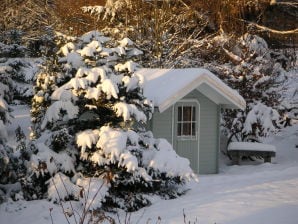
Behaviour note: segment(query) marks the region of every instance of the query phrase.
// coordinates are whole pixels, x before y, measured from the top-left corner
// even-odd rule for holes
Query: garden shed
[[[245,101],[239,94],[224,83],[216,76],[208,70],[199,68],[175,69],[150,69],[144,68],[135,73],[143,79],[144,95],[153,102],[155,109],[152,119],[148,123],[149,128],[153,133],[156,138],[165,138],[171,143],[178,154],[189,159],[193,170],[197,173],[204,174],[218,173],[218,159],[220,140],[220,114],[221,108],[225,108],[244,109],[246,105]]]

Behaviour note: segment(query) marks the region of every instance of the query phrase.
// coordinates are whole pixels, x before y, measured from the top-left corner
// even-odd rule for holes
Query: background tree
[[[10,30],[1,33],[0,38],[0,118],[0,176],[1,180],[0,187],[0,201],[5,200],[9,197],[16,199],[22,197],[21,194],[17,196],[21,190],[20,179],[24,176],[26,171],[25,166],[25,155],[26,141],[22,130],[18,129],[17,141],[23,142],[20,146],[15,148],[7,145],[8,137],[13,138],[13,136],[8,136],[7,127],[13,118],[11,114],[13,104],[24,104],[28,103],[28,99],[33,96],[32,86],[31,84],[38,69],[39,60],[33,60],[26,57],[27,53],[27,48],[22,45],[22,33],[16,30]]]
[[[9,90],[12,89],[13,81],[7,72],[10,72],[11,67],[2,65],[0,63],[0,202],[4,201],[8,197],[14,196],[13,193],[8,186],[10,184],[14,184],[17,180],[17,176],[14,168],[15,157],[13,153],[13,149],[7,144],[8,137],[7,126],[10,122],[12,117],[10,113],[11,110],[8,104],[13,100],[13,93]]]
[[[55,10],[54,12],[57,19],[57,23],[55,25],[55,30],[71,35],[79,36],[80,35],[91,30],[96,29],[100,30],[107,25],[103,22],[99,23],[95,18],[83,12],[80,8],[86,5],[104,5],[106,0],[78,0],[74,1],[70,0],[54,0],[54,6]]]
[[[206,30],[209,28],[209,24],[203,14],[199,14],[198,12],[181,1],[153,1],[131,0],[129,1],[118,0],[114,1],[107,1],[105,5],[89,6],[82,7],[83,11],[95,17],[99,21],[107,21],[111,35],[116,35],[112,28],[121,30],[120,34],[124,34],[130,37],[142,50],[146,52],[145,57],[150,54],[150,59],[143,58],[143,63],[145,63],[149,66],[160,66],[166,59],[171,60],[175,57],[177,52],[181,51],[189,46],[189,41],[197,38],[201,38],[206,34]]]
[[[290,124],[287,112],[292,119],[296,107],[291,103],[286,103],[284,108],[279,105],[286,94],[293,94],[296,88],[290,87],[291,92],[281,87],[292,76],[286,72],[294,67],[296,55],[293,50],[290,56],[285,56],[283,51],[270,49],[266,41],[255,34],[260,34],[267,38],[272,47],[274,43],[264,34],[270,32],[280,36],[283,41],[279,46],[285,46],[289,39],[293,39],[296,34],[295,27],[288,26],[286,31],[270,22],[270,11],[275,9],[277,5],[271,1],[266,0],[252,1],[220,1],[216,0],[206,1],[126,1],[116,0],[107,2],[105,6],[93,6],[83,7],[84,11],[96,16],[98,20],[110,20],[111,26],[126,30],[127,35],[133,39],[146,52],[150,52],[143,58],[143,65],[147,67],[179,68],[184,67],[205,67],[214,72],[229,85],[238,90],[248,103],[245,111],[227,111],[223,113],[224,131],[228,138],[239,141],[248,140],[261,141],[261,137],[269,134],[269,132],[276,131],[284,124]],[[289,3],[291,9],[289,13],[295,13],[295,7]],[[147,55],[155,55],[147,59]]]

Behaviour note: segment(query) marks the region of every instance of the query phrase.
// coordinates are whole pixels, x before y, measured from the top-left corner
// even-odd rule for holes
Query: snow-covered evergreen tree
[[[54,201],[69,199],[75,199],[80,200],[84,203],[91,203],[93,197],[92,209],[102,206],[107,207],[118,207],[130,211],[136,210],[151,203],[146,197],[145,193],[156,193],[168,198],[175,197],[181,193],[179,185],[192,178],[196,178],[189,166],[189,161],[177,155],[170,144],[165,139],[154,139],[151,132],[145,131],[146,123],[152,114],[152,104],[143,96],[141,86],[144,81],[143,77],[138,76],[133,73],[139,66],[135,61],[142,52],[134,47],[134,43],[128,38],[116,41],[105,36],[97,31],[91,31],[76,39],[72,38],[58,50],[56,62],[60,65],[40,75],[37,81],[33,103],[32,116],[36,119],[33,132],[36,138],[33,143],[36,149],[31,158],[26,188],[33,198],[38,197],[46,197]]]
[[[64,69],[63,64],[59,62],[59,57],[57,53],[60,48],[69,41],[75,40],[74,38],[62,34],[57,32],[58,33],[51,33],[47,38],[46,42],[47,42],[46,46],[43,50],[43,60],[39,72],[36,76],[36,82],[33,88],[34,95],[31,101],[31,114],[32,130],[30,134],[30,138],[33,139],[40,137],[41,131],[40,127],[44,115],[46,110],[51,104],[51,95],[57,86],[57,85],[61,85],[72,76],[72,68],[68,69]]]
[[[25,58],[26,48],[21,45],[21,32],[14,30],[11,31],[2,32],[0,36],[0,180],[0,196],[3,200],[8,197],[14,197],[17,192],[21,190],[20,187],[19,179],[24,175],[25,171],[24,161],[22,159],[24,151],[19,148],[14,149],[7,144],[8,137],[7,126],[12,120],[10,104],[17,103],[19,99],[24,102],[28,102],[28,98],[33,95],[32,87],[31,83],[37,69],[37,65],[35,65],[35,61]]]
[[[1,179],[0,184],[5,184],[9,183],[9,177],[10,167],[9,167],[12,151],[10,147],[8,147],[6,143],[8,136],[6,125],[9,123],[10,119],[9,109],[8,107],[7,100],[11,99],[9,92],[9,88],[5,81],[7,81],[7,77],[4,76],[2,72],[3,67],[1,68],[0,66],[0,121],[0,181]],[[0,198],[2,195],[0,191],[0,193]]]
[[[19,100],[24,102],[28,102],[33,95],[32,86],[33,81],[38,70],[38,66],[42,60],[35,58],[31,58],[27,57],[29,53],[28,48],[22,45],[21,46],[22,32],[18,30],[12,30],[1,33],[0,38],[0,61],[1,73],[11,80],[10,83],[10,93],[14,93],[12,94],[14,100]]]
[[[8,147],[6,143],[8,139],[7,126],[10,122],[11,118],[8,102],[11,102],[13,98],[13,93],[9,90],[11,90],[13,85],[13,81],[8,73],[12,69],[9,66],[0,64],[0,180],[1,178],[0,184],[6,184],[10,182],[9,178],[11,169],[10,165],[12,156],[12,148]],[[0,42],[0,47],[3,49],[8,46]],[[1,61],[5,60],[5,58],[0,58]]]
[[[14,192],[16,185],[12,185],[17,181],[17,167],[18,161],[15,155],[12,147],[7,144],[8,137],[7,126],[11,121],[12,117],[10,113],[11,111],[8,104],[12,102],[13,96],[12,88],[13,82],[8,73],[11,67],[7,66],[0,65],[0,203],[5,200],[9,197],[13,196],[15,192]]]

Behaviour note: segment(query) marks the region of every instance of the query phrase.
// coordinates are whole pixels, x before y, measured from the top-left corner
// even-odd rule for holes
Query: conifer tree
[[[28,48],[21,44],[22,40],[23,34],[20,30],[15,29],[7,31],[0,33],[0,67],[2,67],[1,73],[6,76],[6,79],[9,79],[9,85],[11,96],[14,100],[18,100],[22,103],[29,103],[32,96],[33,96],[32,85],[35,76],[39,69],[38,66],[40,63],[41,59],[33,58],[35,59],[29,57],[29,52]]]
[[[34,127],[36,139],[34,141],[36,151],[31,157],[29,171],[30,175],[27,179],[27,186],[30,195],[30,183],[34,187],[38,186],[38,193],[30,196],[46,197],[54,201],[69,199],[76,199],[89,204],[93,202],[91,208],[94,209],[102,206],[107,208],[114,207],[122,208],[128,211],[133,211],[150,204],[144,193],[156,193],[168,198],[175,197],[181,193],[178,186],[186,181],[195,177],[189,166],[189,161],[177,155],[170,144],[166,140],[153,138],[152,133],[145,130],[146,123],[150,117],[153,109],[151,103],[142,94],[143,77],[135,75],[134,72],[139,66],[136,61],[138,57],[142,52],[134,47],[134,43],[128,38],[117,41],[107,37],[97,31],[92,31],[66,43],[58,50],[57,55],[58,70],[42,74],[37,81],[33,107],[34,119],[39,118]]]
[[[7,100],[9,100],[10,99],[9,94],[9,89],[8,85],[6,85],[5,81],[7,81],[7,77],[0,73],[0,177],[1,181],[0,184],[4,184],[9,183],[9,182],[10,162],[12,151],[10,147],[8,147],[6,143],[8,136],[6,125],[10,122],[10,114],[8,108]],[[0,197],[2,196],[0,193]]]
[[[10,77],[7,72],[10,68],[7,66],[0,65],[0,186],[1,184],[0,191],[0,203],[6,199],[6,197],[10,197],[12,195],[8,195],[8,188],[4,187],[7,184],[11,184],[17,182],[17,177],[16,173],[14,169],[14,159],[13,149],[9,146],[7,144],[8,137],[7,126],[11,121],[11,117],[10,110],[8,103],[12,102],[13,96],[10,90],[13,83]]]
[[[1,184],[7,183],[9,182],[7,173],[8,174],[10,169],[9,167],[11,156],[12,151],[10,147],[7,146],[6,142],[8,137],[7,128],[6,126],[10,123],[11,117],[9,109],[8,102],[12,102],[13,95],[10,90],[13,84],[13,82],[11,78],[8,73],[9,72],[11,68],[8,66],[0,64],[0,174]],[[0,46],[2,49],[6,49],[8,53],[8,51],[7,47],[9,47],[0,41]],[[4,60],[3,58],[0,59]]]
[[[25,139],[20,128],[18,130],[18,134],[17,141],[20,141],[20,147],[13,148],[7,144],[8,138],[8,132],[7,127],[13,118],[11,114],[12,109],[11,104],[24,103],[28,103],[28,98],[32,96],[31,85],[30,85],[37,70],[37,65],[35,65],[35,61],[26,58],[26,47],[22,46],[21,43],[22,33],[18,30],[15,29],[4,32],[2,32],[0,36],[0,179],[1,189],[0,196],[4,200],[8,197],[14,197],[17,192],[21,190],[19,179],[23,177],[26,171],[25,166],[24,155],[28,160],[28,156],[25,156],[26,152]],[[1,192],[4,191],[3,195]]]

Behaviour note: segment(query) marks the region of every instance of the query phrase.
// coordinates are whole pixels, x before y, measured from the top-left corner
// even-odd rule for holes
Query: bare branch
[[[268,27],[264,26],[254,23],[246,21],[245,22],[249,23],[249,26],[251,26],[255,27],[264,32],[268,32],[276,34],[285,35],[294,34],[298,34],[298,28],[293,30],[288,30],[284,31],[272,29]]]

